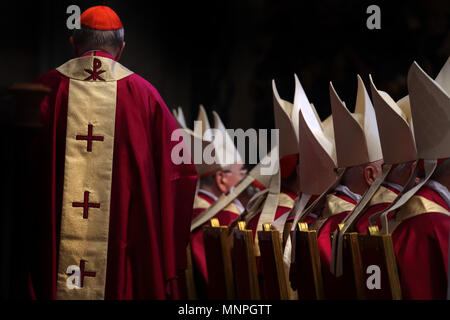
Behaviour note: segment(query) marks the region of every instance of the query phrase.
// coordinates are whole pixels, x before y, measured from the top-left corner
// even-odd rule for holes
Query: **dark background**
[[[294,72],[298,75],[310,100],[315,105],[323,120],[330,112],[328,84],[331,80],[341,97],[352,110],[356,96],[356,74],[361,74],[367,85],[368,75],[372,74],[377,87],[388,92],[396,100],[407,94],[406,77],[410,65],[415,60],[434,78],[450,53],[450,1],[391,1],[386,3],[377,1],[271,1],[267,0],[125,1],[4,1],[0,2],[0,90],[16,82],[29,82],[40,74],[57,67],[73,57],[68,40],[70,32],[66,27],[66,8],[73,3],[79,5],[82,11],[93,5],[107,3],[118,13],[125,27],[126,48],[121,63],[150,81],[159,91],[169,108],[181,106],[190,121],[196,116],[198,105],[202,102],[208,111],[217,110],[229,128],[273,128],[271,79],[276,79],[281,96],[292,101],[294,90]],[[0,237],[0,297],[20,297],[15,277],[23,262],[23,244],[19,244],[25,222],[16,206],[26,201],[26,184],[26,171],[20,170],[21,162],[15,160],[18,153],[23,160],[27,155],[8,134],[1,137],[2,156],[9,157],[9,164],[2,166]],[[381,30],[370,30],[366,28],[367,6],[377,4],[381,9]],[[27,141],[26,133],[22,136],[13,135],[22,142]],[[20,180],[12,172],[21,172]]]
[[[182,106],[189,119],[195,117],[199,103],[203,103],[208,110],[217,109],[229,128],[271,128],[273,124],[271,80],[276,78],[281,96],[288,101],[293,99],[293,74],[297,73],[308,96],[324,118],[330,112],[328,82],[332,81],[341,97],[352,109],[356,94],[356,74],[360,74],[367,83],[369,73],[373,74],[376,85],[398,99],[407,94],[405,76],[414,59],[434,78],[450,53],[450,1],[391,1],[387,2],[322,0],[318,1],[216,0],[176,1],[172,0],[144,1],[67,1],[2,1],[0,5],[0,23],[2,34],[0,57],[0,86],[15,82],[30,81],[41,73],[57,67],[73,56],[68,41],[70,34],[66,27],[66,8],[71,4],[78,4],[82,11],[93,5],[106,3],[116,11],[124,24],[127,46],[121,61],[127,67],[146,78],[158,89],[169,108]],[[367,8],[372,3],[381,7],[381,30],[369,30],[366,26]]]

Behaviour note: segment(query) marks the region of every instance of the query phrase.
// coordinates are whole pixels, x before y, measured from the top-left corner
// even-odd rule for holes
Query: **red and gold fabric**
[[[36,192],[34,196],[36,227],[33,236],[33,256],[30,267],[33,287],[37,299],[174,299],[184,297],[181,280],[186,265],[186,249],[192,212],[197,176],[193,165],[175,165],[171,160],[171,150],[180,141],[171,141],[171,134],[178,126],[156,90],[153,86],[115,61],[108,53],[97,51],[67,62],[57,69],[45,74],[36,80],[52,89],[41,105],[42,132],[36,144]],[[69,289],[67,279],[78,272],[84,276],[80,282],[81,289]]]
[[[450,209],[440,195],[431,188],[424,186],[400,209],[394,217],[389,220],[390,230],[394,230],[392,236],[402,290],[403,299],[445,300],[447,293],[450,216]]]
[[[365,234],[368,232],[368,228],[370,225],[369,218],[374,214],[382,211],[386,209],[396,198],[399,193],[397,189],[387,186],[380,186],[380,187],[370,201],[368,207],[361,217],[360,217],[355,225],[355,228],[358,233]]]
[[[196,274],[196,284],[198,288],[197,291],[201,294],[202,288],[206,288],[208,281],[208,275],[204,244],[202,229],[202,225],[193,231],[190,236],[190,240],[193,260],[194,270]],[[228,225],[236,219],[238,218],[241,213],[233,202],[232,202],[213,217],[218,219],[220,224],[224,226]],[[216,201],[211,197],[201,192],[198,193],[194,202],[193,217],[194,218],[201,214],[211,206]]]
[[[92,56],[71,60],[56,70],[69,79],[65,152],[64,179],[59,254],[57,289],[57,299],[104,299],[106,277],[112,173],[112,166],[114,150],[115,121],[117,89],[117,81],[133,73],[112,60],[102,57]],[[79,282],[74,291],[69,278],[74,272],[73,268],[78,268]]]
[[[327,299],[345,299],[345,285],[331,273],[330,269],[332,248],[331,235],[338,227],[338,226],[353,209],[357,205],[356,201],[345,195],[338,192],[334,194],[327,195],[324,207],[320,216],[310,224],[309,228],[318,230],[318,245],[325,291],[325,295]]]

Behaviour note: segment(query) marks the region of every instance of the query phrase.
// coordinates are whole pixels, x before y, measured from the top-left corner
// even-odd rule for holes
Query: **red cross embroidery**
[[[80,287],[81,289],[84,285],[84,277],[96,277],[96,272],[86,271],[85,270],[86,260],[80,260],[80,266],[79,264],[80,270]],[[66,274],[70,276],[73,275],[75,271],[72,271],[72,273],[68,273]]]
[[[82,135],[78,135],[76,136],[76,140],[87,140],[87,152],[92,152],[92,149],[93,141],[104,141],[104,137],[102,136],[94,136],[93,133],[93,126],[94,125],[90,124],[88,126],[88,135],[86,136]]]
[[[93,63],[93,70],[88,69],[84,69],[86,72],[90,74],[90,76],[85,79],[85,81],[92,80],[97,80],[106,81],[99,75],[105,72],[105,70],[98,70],[102,67],[102,63],[100,59],[94,58]]]
[[[77,207],[75,208],[82,207],[83,209],[83,219],[88,219],[88,212],[89,208],[100,208],[100,203],[89,203],[89,197],[90,193],[89,191],[85,191],[84,194],[84,202],[74,202],[72,203],[72,207]]]

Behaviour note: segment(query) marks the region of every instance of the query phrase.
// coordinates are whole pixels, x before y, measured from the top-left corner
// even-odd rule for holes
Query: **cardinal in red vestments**
[[[106,5],[88,8],[81,16],[81,29],[75,30],[70,40],[77,58],[39,77],[36,81],[49,87],[52,91],[41,104],[42,133],[36,144],[35,162],[39,170],[33,212],[36,233],[30,242],[35,249],[30,261],[31,294],[37,299],[177,299],[185,297],[183,275],[186,268],[186,255],[197,177],[195,167],[190,164],[175,165],[171,158],[172,147],[179,142],[170,140],[172,133],[178,126],[156,89],[144,79],[118,63],[125,44],[123,26],[117,14]]]

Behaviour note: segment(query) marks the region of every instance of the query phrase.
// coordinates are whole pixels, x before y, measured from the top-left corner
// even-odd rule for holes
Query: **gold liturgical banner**
[[[114,61],[103,57],[89,56],[71,60],[57,70],[70,78],[68,104],[64,182],[57,287],[57,299],[104,299],[106,278],[111,189],[114,143],[115,119],[117,88],[117,80],[132,73]]]

